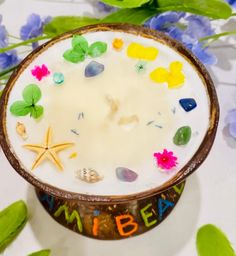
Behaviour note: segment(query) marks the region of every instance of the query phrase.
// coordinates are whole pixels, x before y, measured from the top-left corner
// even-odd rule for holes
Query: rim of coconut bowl
[[[0,103],[0,144],[8,160],[12,166],[21,176],[38,189],[53,196],[64,199],[80,201],[84,203],[96,203],[100,204],[113,203],[127,203],[134,200],[139,200],[151,197],[164,191],[167,190],[183,181],[201,165],[209,153],[214,141],[217,129],[219,118],[219,106],[217,96],[213,82],[206,68],[194,55],[179,42],[171,38],[163,33],[140,26],[122,23],[117,24],[101,24],[85,26],[65,33],[56,37],[40,46],[28,55],[19,65],[10,78],[3,92]],[[35,58],[50,47],[63,40],[70,38],[75,34],[80,35],[100,31],[123,32],[154,40],[168,46],[184,57],[195,69],[202,80],[208,94],[210,115],[209,125],[206,133],[199,147],[191,159],[169,180],[160,186],[144,191],[138,193],[123,195],[94,195],[77,193],[64,190],[41,181],[34,177],[31,173],[24,169],[14,152],[8,139],[6,127],[6,115],[8,99],[12,88],[21,74]]]

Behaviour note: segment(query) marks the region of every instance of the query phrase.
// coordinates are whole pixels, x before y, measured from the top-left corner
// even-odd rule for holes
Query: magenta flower
[[[45,77],[49,75],[50,73],[50,72],[47,67],[47,66],[43,64],[40,68],[40,66],[34,66],[36,67],[32,70],[31,71],[32,75],[36,77],[38,81],[41,81],[43,77]]]
[[[177,161],[177,157],[175,157],[172,151],[167,151],[165,148],[162,153],[154,153],[154,157],[156,158],[157,164],[161,169],[169,170],[176,166],[178,164]]]

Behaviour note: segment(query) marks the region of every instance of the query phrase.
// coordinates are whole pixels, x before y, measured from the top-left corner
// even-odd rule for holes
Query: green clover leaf
[[[30,116],[34,118],[34,119],[38,119],[39,117],[43,115],[44,111],[44,108],[43,107],[39,105],[35,105],[35,106],[30,108]]]
[[[198,255],[201,256],[235,256],[235,254],[230,242],[226,236],[220,229],[215,226],[211,224],[209,224],[202,227],[198,230],[197,237],[197,247]]]
[[[32,253],[27,256],[49,256],[51,252],[49,249],[45,249],[47,250],[43,250]]]
[[[101,55],[107,51],[107,44],[103,42],[97,42],[93,43],[89,48],[88,53],[89,56],[94,58],[97,57],[101,56]]]
[[[77,63],[81,62],[85,60],[85,53],[81,52],[83,51],[79,52],[78,52],[72,49],[68,49],[70,50],[65,51],[63,55],[64,58],[68,61],[73,63]]]
[[[17,101],[13,103],[10,108],[10,112],[16,116],[25,116],[29,114],[30,113],[30,109],[29,105],[28,105],[23,101]]]
[[[38,105],[35,104],[38,103],[42,96],[40,88],[36,85],[35,84],[31,84],[27,86],[26,86],[22,93],[23,101],[17,101],[12,104],[10,108],[10,111],[13,115],[18,116],[24,116],[28,115],[28,114],[35,119],[37,119],[43,115],[44,109],[42,106]]]
[[[86,54],[88,50],[89,47],[88,42],[83,36],[75,35],[74,35],[72,39],[72,48],[75,50],[79,52],[79,51],[83,51]]]
[[[30,105],[36,104],[41,98],[42,95],[41,92],[40,88],[38,86],[34,84],[31,84],[26,87],[25,88],[23,91],[22,95],[25,102]]]
[[[65,51],[63,55],[64,59],[65,59],[70,62],[75,63],[83,62],[88,55],[93,58],[101,56],[101,55],[107,51],[107,44],[103,42],[98,42],[100,41],[93,43],[90,47],[88,43],[88,42],[84,37],[79,35],[75,35],[72,39],[72,48]]]
[[[4,250],[8,244],[12,242],[16,236],[17,236],[24,226],[27,220],[27,208],[24,202],[22,201],[17,201],[6,208],[0,212],[0,251]]]

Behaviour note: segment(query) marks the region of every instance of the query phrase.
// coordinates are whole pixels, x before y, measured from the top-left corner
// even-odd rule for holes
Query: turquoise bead
[[[53,80],[55,84],[60,85],[64,82],[64,75],[62,73],[58,72],[57,72],[53,74]]]

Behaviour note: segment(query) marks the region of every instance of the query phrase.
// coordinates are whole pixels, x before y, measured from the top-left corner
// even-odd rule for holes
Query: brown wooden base
[[[98,204],[79,202],[75,200],[67,200],[54,197],[40,190],[36,190],[37,196],[47,212],[58,222],[64,226],[82,235],[97,239],[106,240],[111,240],[122,239],[144,233],[160,224],[172,211],[179,199],[183,191],[185,185],[185,181],[163,192],[152,197],[136,201],[132,201],[128,203],[114,204]]]

